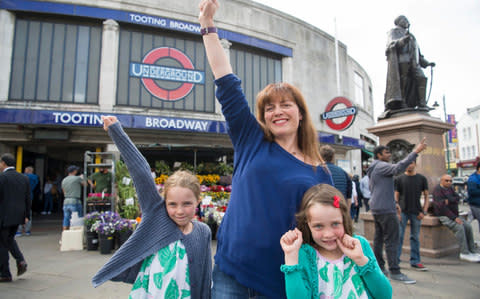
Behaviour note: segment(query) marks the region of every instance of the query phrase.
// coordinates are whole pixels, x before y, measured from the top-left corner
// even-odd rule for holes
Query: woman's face
[[[303,118],[295,101],[289,96],[284,96],[282,97],[278,96],[271,99],[270,102],[265,105],[264,112],[265,124],[267,128],[273,135],[275,139],[281,139],[287,137],[297,137],[297,133],[300,122]]]
[[[166,195],[166,204],[167,212],[169,216],[177,225],[184,233],[187,233],[190,227],[191,220],[195,217],[196,208],[198,204],[198,201],[193,191],[188,188],[180,187],[176,186],[169,189]]]

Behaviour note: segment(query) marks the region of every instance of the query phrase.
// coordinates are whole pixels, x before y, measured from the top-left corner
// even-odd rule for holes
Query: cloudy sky
[[[436,63],[433,73],[433,85],[428,106],[437,101],[442,105],[442,96],[445,95],[447,113],[455,113],[457,120],[470,108],[480,104],[480,0],[459,0],[455,1],[445,0],[406,0],[402,1],[380,0],[359,1],[355,0],[255,0],[255,1],[277,9],[301,19],[334,36],[336,19],[337,38],[346,45],[349,55],[362,65],[372,80],[376,118],[384,110],[383,103],[387,67],[385,55],[387,32],[394,27],[393,21],[399,15],[404,14],[410,21],[410,32],[415,35],[425,59]],[[443,118],[443,105],[431,115]],[[430,82],[430,67],[423,70]],[[427,95],[430,83],[428,82]]]

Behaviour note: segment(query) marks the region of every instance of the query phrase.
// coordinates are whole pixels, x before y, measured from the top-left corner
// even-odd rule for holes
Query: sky
[[[466,113],[466,109],[480,104],[480,0],[406,0],[402,1],[382,0],[368,0],[364,1],[352,0],[253,0],[291,15],[311,24],[329,34],[335,37],[335,26],[338,40],[347,46],[347,53],[363,67],[370,77],[372,83],[375,120],[384,110],[383,100],[385,89],[387,66],[385,51],[388,31],[394,27],[394,19],[400,15],[405,15],[410,23],[410,31],[416,38],[425,59],[436,64],[433,70],[432,90],[428,104],[431,107],[436,100],[440,107],[429,113],[435,117],[444,118],[444,112],[456,115],[456,120]],[[423,69],[428,79],[427,86],[427,97],[430,84],[430,67]],[[443,106],[443,96],[445,96],[445,110]]]

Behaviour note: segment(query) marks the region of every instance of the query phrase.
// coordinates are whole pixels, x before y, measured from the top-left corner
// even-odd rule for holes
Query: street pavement
[[[91,279],[98,269],[110,258],[111,254],[102,255],[99,251],[67,251],[61,252],[59,242],[61,234],[61,216],[57,215],[35,216],[31,236],[16,237],[28,264],[28,271],[20,277],[16,277],[16,266],[14,260],[10,258],[10,265],[13,276],[13,283],[0,283],[0,299],[41,298],[49,299],[64,298],[99,298],[103,299],[114,298],[127,298],[132,285],[121,283],[108,282],[97,288],[92,288]],[[393,298],[480,298],[480,263],[472,263],[460,261],[457,256],[451,256],[440,258],[434,258],[422,257],[422,261],[430,271],[422,272],[409,268],[409,255],[402,255],[402,261],[400,265],[403,273],[417,280],[417,284],[409,285],[392,281],[393,293]],[[480,240],[477,221],[473,221],[471,226],[474,227],[476,242]],[[355,223],[355,229],[358,234],[363,234],[363,224],[360,220],[359,223]],[[215,251],[216,242],[212,240],[212,250]]]

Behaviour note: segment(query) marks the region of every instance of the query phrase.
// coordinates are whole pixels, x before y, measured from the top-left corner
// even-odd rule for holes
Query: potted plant
[[[115,224],[115,229],[117,236],[118,248],[126,242],[133,232],[136,224],[136,220],[121,218]]]
[[[104,211],[100,213],[99,219],[92,225],[91,230],[96,232],[98,234],[100,250],[100,253],[105,254],[110,253],[114,246],[115,223],[120,219],[119,214],[111,211]]]
[[[100,213],[96,211],[95,211],[85,215],[84,220],[85,229],[87,237],[87,250],[97,250],[98,248],[98,235],[96,231],[92,231],[92,227],[94,223],[100,220]]]

